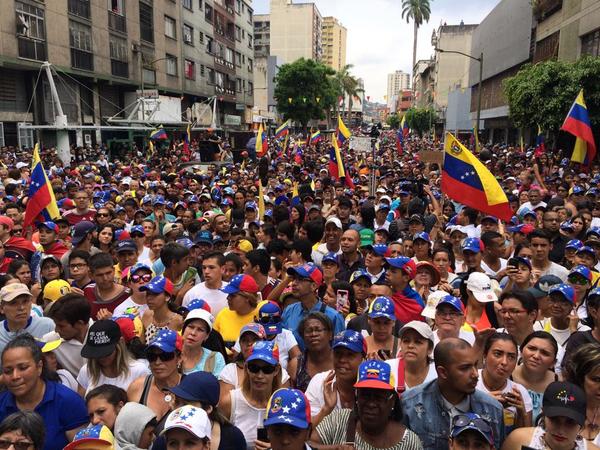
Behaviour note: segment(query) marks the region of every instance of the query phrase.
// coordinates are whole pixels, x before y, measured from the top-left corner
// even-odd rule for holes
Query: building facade
[[[347,29],[334,17],[328,16],[323,19],[322,31],[323,63],[337,71],[340,71],[346,64],[346,53]]]
[[[386,100],[391,111],[394,112],[396,109],[396,104],[401,96],[402,91],[410,89],[410,74],[404,72],[400,70],[394,72],[387,75],[387,91]]]

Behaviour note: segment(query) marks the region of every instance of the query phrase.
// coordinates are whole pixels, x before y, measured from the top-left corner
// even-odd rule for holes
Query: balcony
[[[535,17],[538,21],[542,21],[556,12],[562,9],[563,0],[532,0],[533,13]]]
[[[232,71],[236,70],[235,69],[235,67],[233,63],[225,60],[224,58],[217,56],[215,56],[214,60],[216,64],[218,64]]]
[[[123,15],[116,14],[111,11],[108,11],[108,26],[110,30],[117,31],[123,33],[127,33],[126,26],[126,19]]]

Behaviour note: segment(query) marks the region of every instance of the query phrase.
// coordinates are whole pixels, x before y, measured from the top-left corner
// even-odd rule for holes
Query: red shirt
[[[122,292],[112,299],[104,299],[99,296],[95,282],[86,286],[83,290],[84,294],[91,306],[91,317],[95,320],[100,309],[106,309],[112,313],[114,309],[124,301],[131,295],[131,291],[129,288],[125,288]]]
[[[68,211],[63,214],[63,218],[65,218],[69,223],[72,226],[82,221],[87,221],[94,222],[96,211],[92,209],[88,209],[85,213],[81,214],[77,213],[76,209],[71,209],[73,210]]]

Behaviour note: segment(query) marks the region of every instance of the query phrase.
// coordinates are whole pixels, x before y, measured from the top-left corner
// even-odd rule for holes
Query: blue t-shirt
[[[30,334],[35,338],[41,338],[48,333],[54,331],[55,327],[53,320],[47,317],[40,317],[37,315],[32,315],[23,329],[15,331],[10,331],[6,320],[0,322],[0,353],[8,343],[17,336],[26,333]]]
[[[196,372],[205,371],[205,366],[208,359],[214,353],[214,364],[213,368],[211,372],[215,377],[218,377],[225,366],[225,361],[223,356],[221,353],[213,351],[203,347],[203,352],[201,357],[198,363],[190,370],[183,370],[183,373],[186,375]]]
[[[35,411],[41,416],[44,422],[46,435],[43,450],[59,450],[68,444],[65,432],[82,427],[89,422],[86,405],[83,399],[75,392],[59,383],[46,381],[46,387],[42,401],[35,407]],[[10,414],[19,411],[12,393],[5,391],[0,394],[0,421],[4,420]]]
[[[332,308],[325,305],[322,301],[318,300],[316,304],[309,310],[305,309],[301,302],[294,303],[288,306],[284,309],[282,319],[283,327],[293,332],[296,339],[301,350],[304,351],[304,343],[302,338],[298,332],[298,327],[302,319],[311,312],[323,312],[332,322],[334,336],[345,329],[345,325],[343,317],[339,312]]]

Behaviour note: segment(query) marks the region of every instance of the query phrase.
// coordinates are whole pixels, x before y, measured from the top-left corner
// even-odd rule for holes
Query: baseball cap
[[[88,359],[92,358],[95,359],[104,357],[110,355],[114,350],[122,335],[118,324],[111,320],[98,320],[91,325],[88,331],[86,342],[81,350],[81,356]]]
[[[369,307],[368,312],[368,317],[373,318],[384,317],[390,320],[396,321],[394,309],[394,305],[391,299],[385,296],[377,296],[372,302]]]
[[[298,266],[291,267],[287,269],[287,275],[297,276],[301,278],[308,278],[315,282],[319,286],[322,284],[323,278],[321,270],[316,266],[311,262]]]
[[[359,281],[357,280],[363,279],[367,280],[370,285],[373,285],[370,274],[364,269],[358,269],[352,273],[349,280],[350,284],[354,284],[352,283]]]
[[[156,276],[147,284],[140,287],[139,290],[141,293],[146,291],[155,294],[166,293],[170,295],[173,293],[174,289],[173,283],[168,279],[163,276]]]
[[[150,272],[152,272],[152,268],[149,266],[143,263],[137,263],[135,264],[129,268],[129,275],[132,275],[136,273],[137,271],[142,270],[146,270]]]
[[[384,257],[387,255],[388,250],[388,246],[385,244],[368,244],[360,247],[366,251],[370,251],[376,254],[377,256]]]
[[[107,426],[100,424],[97,425],[82,429],[76,433],[72,442],[66,445],[63,450],[72,450],[80,448],[99,450],[113,450],[114,438],[113,434]]]
[[[240,239],[235,247],[245,253],[247,253],[253,250],[254,248],[251,242],[246,239]]]
[[[212,233],[210,231],[206,230],[201,230],[196,236],[194,241],[196,242],[194,243],[203,243],[212,245],[213,243]]]
[[[12,231],[12,230],[14,227],[14,221],[10,218],[7,216],[0,216],[0,225],[4,226],[8,228],[8,231]]]
[[[273,341],[256,341],[253,345],[249,355],[246,360],[246,364],[247,363],[254,360],[259,360],[271,365],[275,365],[279,363],[279,350],[277,344]]]
[[[191,239],[190,239],[187,237],[182,237],[178,239],[177,238],[176,243],[188,249],[191,249],[194,245],[194,244]]]
[[[332,349],[339,348],[345,348],[356,353],[362,353],[366,354],[366,343],[362,335],[356,331],[347,329],[335,335],[333,340]]]
[[[409,223],[413,222],[417,222],[423,224],[424,222],[423,218],[421,215],[417,214],[412,214],[409,219]]]
[[[460,299],[452,295],[447,295],[443,296],[442,298],[438,303],[436,307],[436,309],[441,306],[445,304],[447,304],[451,306],[459,312],[464,314],[464,305]]]
[[[447,293],[441,290],[437,290],[430,293],[427,298],[427,302],[425,308],[421,311],[421,315],[428,318],[435,319],[435,314],[436,308],[438,304],[441,300]]]
[[[58,233],[58,226],[52,221],[43,221],[45,222],[40,222],[36,224],[36,228],[39,230],[41,228],[46,228],[51,231]]]
[[[357,381],[354,385],[355,388],[383,389],[386,390],[394,390],[394,380],[390,366],[387,362],[378,360],[366,360],[361,363],[358,369]]]
[[[334,224],[339,230],[343,229],[342,223],[341,222],[339,218],[335,217],[330,217],[325,223],[325,227],[330,224]]]
[[[476,238],[467,238],[462,241],[461,247],[462,251],[470,251],[476,253],[478,253],[484,250],[484,245],[482,241],[480,239]]]
[[[145,236],[144,230],[142,225],[135,225],[131,227],[130,232],[130,236],[132,236],[133,238],[134,233],[142,234],[141,235],[142,237]]]
[[[375,235],[374,231],[368,228],[363,228],[359,233],[361,246],[364,246],[373,244]]]
[[[514,233],[521,233],[527,235],[532,232],[535,228],[532,224],[520,224],[511,227],[507,227],[507,231]]]
[[[143,325],[141,321],[140,317],[132,313],[127,313],[121,316],[112,318],[119,327],[121,332],[121,334],[126,343],[130,343],[133,338],[142,336],[143,330]]]
[[[470,412],[462,413],[455,416],[452,421],[452,427],[449,435],[454,438],[466,431],[471,430],[475,431],[481,434],[490,445],[494,445],[494,441],[492,429],[488,422],[477,414]]]
[[[182,378],[178,385],[167,389],[172,393],[184,400],[205,403],[212,406],[216,406],[219,402],[220,390],[220,386],[218,380],[212,373],[203,371],[197,371],[189,374]]]
[[[593,248],[589,246],[585,245],[576,250],[576,254],[582,254],[586,253],[591,254],[595,259],[596,255],[596,254]]]
[[[581,240],[575,239],[570,239],[565,246],[565,250],[569,249],[578,250],[584,246],[583,242]]]
[[[46,284],[43,290],[43,299],[52,302],[56,301],[63,296],[71,292],[72,292],[71,285],[67,281],[60,279],[50,281]]]
[[[31,297],[33,296],[26,285],[21,283],[13,283],[6,285],[0,289],[0,298],[2,302],[10,302],[19,296],[24,295]]]
[[[422,240],[426,242],[430,242],[430,237],[428,233],[423,231],[416,233],[413,237],[413,242],[417,240]]]
[[[433,342],[433,332],[430,327],[427,323],[420,321],[414,320],[409,322],[402,327],[400,331],[400,336],[402,336],[407,330],[411,329],[415,331],[424,338],[429,340]]]
[[[212,331],[212,327],[214,322],[214,316],[208,311],[202,308],[197,308],[189,311],[184,321],[184,328],[191,320],[201,320],[205,322],[209,328],[208,332],[210,333]]]
[[[83,241],[88,234],[96,229],[96,225],[89,221],[81,221],[73,226],[71,233],[71,240],[72,244],[76,246],[82,241]]]
[[[529,258],[524,257],[520,256],[516,256],[512,258],[512,259],[516,260],[518,264],[521,264],[527,266],[531,271],[532,267],[532,264]]]
[[[542,275],[532,288],[529,288],[528,291],[533,294],[537,298],[542,298],[548,295],[550,288],[555,285],[563,283],[561,279],[555,275]]]
[[[240,274],[234,276],[227,285],[219,289],[223,292],[227,294],[235,294],[241,291],[255,294],[260,290],[255,280],[251,276],[244,274]]]
[[[591,270],[587,267],[583,265],[578,265],[574,267],[573,267],[569,273],[567,277],[567,280],[571,275],[576,274],[578,274],[582,276],[590,282],[591,282],[593,277],[592,276]]]
[[[416,264],[414,260],[405,256],[401,256],[393,258],[386,258],[387,263],[391,266],[397,268],[401,269],[408,275],[413,279],[416,273]]]
[[[211,313],[212,311],[210,306],[205,300],[196,298],[192,300],[187,304],[186,308],[189,312],[190,311],[197,309],[202,309]]]
[[[185,405],[170,413],[165,422],[163,431],[160,434],[164,434],[170,430],[178,428],[187,431],[199,439],[211,438],[211,432],[212,428],[211,423],[206,412],[201,408],[190,405]]]
[[[172,353],[176,351],[181,351],[183,343],[181,335],[176,332],[176,331],[168,329],[160,329],[150,341],[146,347],[146,351],[152,348],[158,348],[166,353]]]
[[[481,222],[486,221],[491,221],[497,224],[498,222],[498,218],[494,217],[496,216],[486,215],[481,220]]]
[[[560,284],[552,286],[549,291],[547,295],[551,296],[555,294],[562,296],[566,300],[574,304],[575,302],[575,293],[574,289],[571,285],[564,283],[560,283]]]
[[[491,280],[488,275],[478,272],[474,272],[469,275],[467,281],[466,286],[468,290],[472,291],[474,296],[476,300],[483,303],[497,301],[498,299],[496,294],[493,289],[491,285]]]
[[[264,301],[260,307],[259,305],[257,319],[263,326],[267,335],[270,336],[279,334],[282,330],[281,313],[280,307],[274,301]]]
[[[274,392],[268,402],[263,425],[268,426],[279,424],[283,424],[302,429],[306,429],[310,426],[311,420],[311,411],[309,401],[303,392],[297,389],[287,388],[282,388]]]
[[[241,337],[244,333],[249,332],[253,334],[259,338],[261,340],[267,339],[266,338],[266,332],[264,328],[261,324],[253,322],[252,322],[243,326],[239,335],[241,339]]]
[[[566,417],[572,419],[581,426],[585,425],[586,399],[585,392],[578,386],[569,382],[564,382],[556,381],[549,384],[545,391],[543,396],[542,407],[545,417],[553,418],[554,417]]]
[[[168,223],[163,226],[162,235],[165,236],[166,236],[175,229],[179,227],[179,224],[174,222],[170,223]]]
[[[324,255],[322,259],[321,264],[323,264],[326,262],[333,262],[339,266],[339,260],[336,252],[329,252],[328,253]]]
[[[137,246],[133,240],[129,239],[124,239],[126,240],[121,240],[117,242],[115,250],[117,253],[126,252],[137,252]]]
[[[588,298],[589,299],[596,296],[600,296],[600,288],[596,287],[598,288],[595,288],[590,291],[589,292],[587,296]]]

